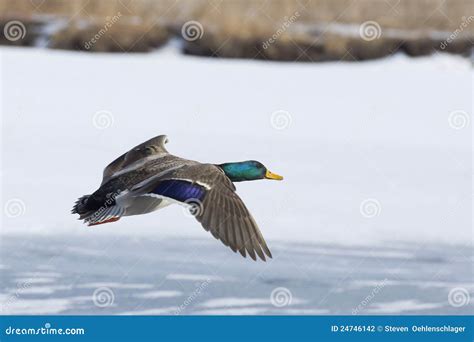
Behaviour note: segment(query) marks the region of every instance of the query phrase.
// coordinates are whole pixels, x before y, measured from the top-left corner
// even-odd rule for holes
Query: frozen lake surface
[[[151,54],[92,54],[40,49],[0,48],[2,217],[0,259],[0,302],[3,314],[412,314],[465,314],[473,312],[472,203],[472,66],[469,59],[443,54],[415,59],[402,55],[363,63],[275,63],[247,60],[202,58],[180,55],[172,45]],[[158,134],[168,134],[170,153],[202,162],[218,163],[255,159],[286,178],[283,182],[250,182],[237,184],[238,193],[253,214],[275,257],[270,263],[252,262],[232,253],[213,238],[177,206],[89,229],[69,213],[76,199],[97,189],[104,166],[134,146]]]
[[[1,291],[2,314],[184,314],[349,314],[472,314],[473,306],[468,300],[474,289],[472,281],[472,252],[467,247],[419,244],[378,247],[351,247],[335,245],[269,243],[275,258],[267,263],[244,259],[228,250],[212,239],[156,238],[99,235],[90,230],[88,234],[73,237],[26,235],[3,236],[1,248]]]

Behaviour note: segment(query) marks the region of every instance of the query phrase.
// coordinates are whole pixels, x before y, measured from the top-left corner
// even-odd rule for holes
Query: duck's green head
[[[283,178],[282,176],[275,174],[271,172],[261,163],[257,161],[244,161],[242,162],[234,162],[226,163],[218,165],[232,182],[248,181],[255,180],[263,179],[282,180]]]

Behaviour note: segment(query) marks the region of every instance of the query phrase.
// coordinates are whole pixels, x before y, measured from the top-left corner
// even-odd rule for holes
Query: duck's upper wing
[[[105,168],[103,172],[103,177],[102,184],[104,184],[117,174],[119,172],[138,163],[143,160],[147,161],[146,160],[156,155],[169,154],[164,145],[169,141],[166,135],[160,135],[149,140],[133,148],[116,159]]]
[[[211,232],[213,236],[221,241],[235,252],[239,251],[241,255],[245,257],[247,252],[255,261],[257,254],[262,260],[266,260],[265,255],[272,257],[271,253],[254,219],[239,196],[235,192],[235,186],[217,166],[210,164],[199,164],[197,165],[187,165],[166,174],[140,186],[140,192],[153,196],[158,196],[171,199],[180,203],[191,206],[191,212],[206,230]]]

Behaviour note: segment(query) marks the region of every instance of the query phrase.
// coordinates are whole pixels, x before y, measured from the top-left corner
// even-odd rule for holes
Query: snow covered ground
[[[466,300],[474,291],[474,285],[469,271],[473,260],[465,257],[472,251],[467,248],[410,244],[397,247],[344,247],[336,245],[271,242],[275,256],[269,263],[255,262],[239,258],[232,253],[224,253],[221,247],[212,239],[174,238],[131,238],[124,235],[88,238],[84,236],[67,239],[62,236],[4,237],[0,253],[2,264],[0,271],[2,286],[0,291],[1,314],[172,314],[233,314],[301,314],[305,315],[328,314],[470,314],[474,308]]]
[[[179,55],[172,45],[153,54],[114,55],[78,53],[37,49],[1,48],[2,158],[2,285],[0,292],[5,304],[14,293],[22,292],[4,312],[96,313],[97,305],[81,309],[71,304],[77,297],[92,296],[84,286],[106,284],[117,292],[127,283],[146,284],[147,288],[126,289],[127,300],[117,301],[106,309],[116,313],[170,313],[197,289],[193,287],[161,286],[161,279],[181,273],[182,261],[198,255],[185,274],[238,278],[240,282],[213,282],[185,313],[226,313],[218,304],[226,302],[227,313],[274,313],[277,306],[267,307],[271,290],[282,286],[293,294],[293,304],[284,308],[289,314],[348,313],[382,282],[387,297],[378,294],[364,307],[365,313],[455,313],[473,309],[471,303],[458,308],[447,303],[450,290],[460,287],[472,295],[472,242],[471,216],[472,208],[472,123],[472,73],[470,61],[457,56],[441,55],[415,59],[400,55],[372,62],[307,64],[211,59]],[[263,181],[238,184],[238,192],[254,215],[276,258],[271,264],[253,263],[226,250],[178,207],[169,207],[153,214],[123,219],[116,223],[88,229],[69,213],[75,199],[98,188],[102,170],[110,161],[133,146],[160,133],[169,135],[169,152],[191,159],[215,163],[253,159],[263,162],[269,169],[285,176],[284,182]],[[362,290],[328,298],[326,304],[320,302],[326,293],[348,292],[354,272],[361,275],[354,280],[367,284]],[[118,260],[136,260],[121,272],[131,275],[126,280],[110,271]],[[165,304],[138,309],[137,299],[164,297]],[[268,271],[273,275],[242,287],[242,275],[253,275]],[[373,252],[391,260],[390,269],[378,268]],[[367,274],[356,260],[369,260],[371,273]],[[26,277],[29,287],[18,289],[18,280]],[[160,274],[154,278],[147,267]],[[43,278],[42,272],[58,274]],[[36,287],[39,278],[47,284]],[[437,284],[427,288],[415,284]],[[295,262],[303,271],[293,270]],[[314,263],[322,257],[324,264]],[[119,245],[108,244],[118,239]]]

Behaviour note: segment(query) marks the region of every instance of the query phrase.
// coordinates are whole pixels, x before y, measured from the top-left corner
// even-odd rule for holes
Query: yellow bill
[[[283,180],[283,177],[277,174],[273,173],[268,170],[267,169],[265,176],[266,179],[279,180]]]

